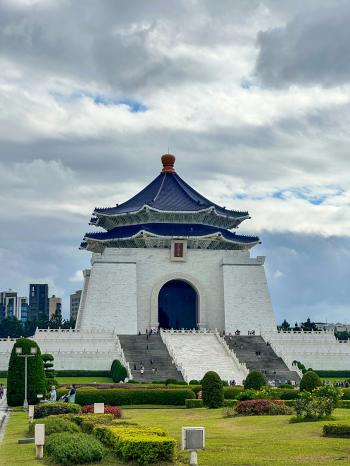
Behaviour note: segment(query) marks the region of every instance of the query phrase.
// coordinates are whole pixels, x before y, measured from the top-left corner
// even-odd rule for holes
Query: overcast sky
[[[252,219],[244,222],[238,232],[259,235],[263,244],[253,249],[252,255],[267,255],[266,266],[274,310],[279,321],[285,318],[293,322],[310,318],[325,321],[350,321],[350,46],[350,5],[348,1],[326,0],[219,0],[148,1],[88,0],[1,0],[0,5],[0,259],[0,289],[12,288],[27,296],[29,282],[48,282],[52,293],[63,297],[65,316],[69,311],[69,294],[82,286],[81,270],[89,266],[90,253],[77,250],[84,233],[93,229],[88,223],[94,207],[112,206],[126,200],[151,181],[160,172],[160,155],[168,150],[177,156],[176,171],[197,190],[226,207],[250,212]]]

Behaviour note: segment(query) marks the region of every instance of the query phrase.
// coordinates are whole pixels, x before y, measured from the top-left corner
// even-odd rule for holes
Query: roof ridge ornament
[[[174,155],[168,153],[163,155],[162,155],[161,159],[163,166],[161,173],[175,173],[174,164],[176,159]]]

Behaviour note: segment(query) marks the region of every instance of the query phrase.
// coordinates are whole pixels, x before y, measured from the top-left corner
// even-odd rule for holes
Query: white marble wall
[[[266,330],[276,327],[269,296],[262,259],[251,259],[248,251],[187,250],[186,262],[171,262],[169,249],[125,249],[107,248],[103,254],[94,254],[92,258],[92,267],[90,276],[86,278],[87,288],[86,299],[82,301],[77,324],[80,329],[99,328],[113,329],[119,334],[133,334],[158,325],[158,295],[161,288],[167,281],[174,279],[182,279],[188,282],[196,289],[199,300],[199,327],[203,328],[233,331],[238,328],[243,332],[254,329],[258,332],[261,326],[265,325]]]
[[[286,363],[289,368],[293,361],[296,360],[304,364],[306,368],[311,368],[317,370],[350,370],[350,343],[339,342],[335,337],[333,332],[320,332],[301,332],[297,333],[289,332],[267,332],[263,333],[264,339],[269,342],[275,351]]]

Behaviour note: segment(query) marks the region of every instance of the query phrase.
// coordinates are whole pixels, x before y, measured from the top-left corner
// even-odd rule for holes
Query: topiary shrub
[[[112,414],[114,418],[121,418],[122,416],[122,409],[119,407],[115,406],[105,405],[104,408],[104,413],[107,414]],[[82,411],[84,413],[94,413],[94,405],[92,404],[88,405],[83,406]]]
[[[260,390],[263,386],[267,385],[267,383],[266,379],[263,374],[259,371],[251,371],[248,375],[244,382],[244,387],[245,389],[249,389]]]
[[[303,376],[300,383],[300,390],[303,391],[311,392],[316,388],[322,385],[322,383],[320,377],[313,371],[307,371]]]
[[[257,391],[253,389],[247,389],[237,394],[237,395],[236,399],[240,401],[251,400],[253,400],[257,398]]]
[[[285,405],[284,401],[278,400],[247,400],[245,401],[239,401],[235,409],[238,416],[239,415],[247,416],[254,415],[285,415],[291,413],[291,409]]]
[[[7,402],[9,406],[18,406],[23,405],[24,399],[24,394],[25,358],[18,356],[15,349],[22,348],[22,354],[31,354],[31,348],[36,348],[37,352],[36,355],[28,358],[27,369],[28,393],[28,404],[34,404],[38,402],[37,395],[39,394],[46,395],[46,382],[43,363],[39,346],[35,341],[25,338],[21,338],[14,343],[9,362],[7,384]]]
[[[92,463],[101,461],[105,453],[105,449],[99,440],[89,435],[82,433],[73,434],[69,433],[57,433],[49,436],[45,444],[45,451],[56,464],[68,465]]]
[[[126,369],[121,363],[119,360],[115,360],[112,362],[111,369],[111,376],[113,380],[113,382],[118,383],[116,382],[124,381],[128,376],[127,370]]]
[[[185,402],[185,406],[190,409],[193,408],[199,408],[203,407],[203,400],[201,399],[186,399]]]
[[[81,406],[77,404],[72,403],[58,402],[54,402],[52,403],[42,403],[38,405],[35,405],[34,410],[34,418],[36,419],[43,418],[48,416],[66,414],[72,413],[75,414],[81,413]]]
[[[323,435],[326,437],[350,438],[350,425],[343,425],[327,424],[323,426]]]
[[[34,420],[34,422],[29,425],[29,433],[32,437],[34,435],[35,427],[35,423],[45,424],[45,435],[49,436],[50,435],[55,433],[64,432],[69,432],[71,433],[80,432],[80,429],[77,424],[67,419],[61,417],[55,416],[50,416],[39,420]]]
[[[213,371],[208,371],[204,376],[202,380],[202,394],[203,404],[209,408],[217,408],[223,406],[224,396],[222,381],[217,373]]]

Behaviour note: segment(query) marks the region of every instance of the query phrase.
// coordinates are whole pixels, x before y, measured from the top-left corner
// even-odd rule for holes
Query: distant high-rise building
[[[79,306],[81,298],[82,290],[77,290],[76,292],[70,295],[70,319],[72,320],[76,320],[79,308]]]
[[[52,317],[54,317],[56,313],[61,313],[62,303],[62,302],[61,298],[54,296],[56,295],[51,295],[53,296],[49,298],[49,318],[51,321]]]
[[[48,284],[29,284],[29,301],[28,320],[32,320],[37,319],[41,316],[49,317],[48,287]]]
[[[28,306],[29,308],[28,302],[28,298],[26,297],[18,297],[17,300],[17,304],[16,317],[20,320],[24,322],[27,321],[28,317]]]
[[[8,290],[0,293],[0,319],[2,319],[8,317],[17,317],[16,313],[17,309],[17,292],[16,292],[12,290]]]

